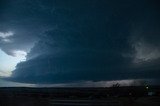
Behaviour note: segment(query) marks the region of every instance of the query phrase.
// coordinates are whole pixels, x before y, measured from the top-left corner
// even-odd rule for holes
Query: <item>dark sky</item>
[[[160,2],[157,0],[0,0],[0,49],[6,53],[7,55],[14,56],[15,51],[22,51],[27,53],[26,61],[22,61],[17,64],[10,77],[6,78],[12,81],[31,83],[57,83],[87,81],[104,81],[115,80],[138,79],[158,79],[160,75],[160,6]],[[9,32],[13,32],[13,36],[4,37],[1,35],[9,35]]]

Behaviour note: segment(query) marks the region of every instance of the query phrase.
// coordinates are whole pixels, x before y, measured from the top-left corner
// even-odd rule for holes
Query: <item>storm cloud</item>
[[[27,60],[18,64],[9,79],[13,81],[36,83],[61,83],[65,82],[88,81],[124,80],[127,79],[158,79],[160,74],[160,69],[159,65],[160,57],[160,45],[159,41],[160,37],[160,18],[159,9],[157,5],[156,6],[157,1],[143,0],[140,1],[136,0],[109,1],[103,0],[37,0],[32,1],[28,0],[16,0],[7,2],[5,7],[3,6],[1,13],[3,15],[0,27],[1,31],[0,36],[8,33],[6,31],[13,31],[14,35],[10,37],[13,42],[1,42],[0,48],[8,54],[13,55],[13,50],[22,50],[28,52],[26,59]]]

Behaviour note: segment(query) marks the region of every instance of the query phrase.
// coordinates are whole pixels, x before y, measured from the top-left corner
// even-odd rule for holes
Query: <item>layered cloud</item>
[[[7,4],[12,7],[6,9],[5,11],[1,11],[5,17],[1,23],[0,28],[4,31],[1,31],[0,36],[3,39],[10,35],[4,30],[7,29],[15,32],[13,37],[12,35],[12,42],[3,41],[6,43],[1,43],[0,48],[8,54],[14,56],[18,54],[23,55],[27,54],[25,62],[20,62],[16,67],[9,80],[34,83],[61,83],[65,82],[88,81],[122,80],[125,79],[154,79],[158,78],[160,74],[159,59],[160,55],[159,30],[159,17],[157,9],[152,6],[155,2],[147,1],[130,1],[124,0],[115,2],[103,0],[100,1],[96,0],[80,0],[76,1],[72,0],[67,1],[63,0],[58,1],[56,0],[51,1],[49,0],[37,0],[33,1],[23,0],[17,0],[14,2],[11,1]]]

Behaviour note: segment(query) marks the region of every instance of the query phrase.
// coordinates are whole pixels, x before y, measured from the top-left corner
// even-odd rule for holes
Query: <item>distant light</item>
[[[146,89],[148,90],[149,88],[147,85]]]

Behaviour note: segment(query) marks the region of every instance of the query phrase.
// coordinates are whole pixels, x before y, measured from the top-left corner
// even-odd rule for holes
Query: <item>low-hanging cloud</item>
[[[159,60],[159,33],[157,24],[158,18],[155,18],[158,13],[151,14],[154,10],[148,5],[149,1],[146,2],[142,1],[130,1],[124,0],[124,2],[115,2],[103,0],[100,1],[96,0],[80,0],[76,1],[72,0],[67,1],[63,0],[57,1],[55,0],[47,2],[43,0],[37,0],[32,2],[24,0],[24,5],[19,6],[10,12],[19,15],[14,17],[12,23],[4,23],[7,27],[16,31],[14,40],[19,42],[14,44],[13,49],[17,45],[20,50],[27,47],[29,45],[35,46],[29,50],[26,61],[18,64],[9,79],[16,81],[35,83],[56,83],[65,82],[88,81],[97,81],[112,80],[154,78],[158,78],[160,73],[158,64]],[[11,45],[5,45],[1,46],[1,49],[7,52],[11,50],[13,51]],[[137,63],[138,60],[145,60],[144,64],[140,62]],[[16,4],[23,3],[19,0],[17,0]],[[21,15],[18,13],[23,13],[25,11],[26,15]],[[17,27],[9,26],[14,23]],[[22,10],[14,11],[22,7]],[[147,68],[145,64],[149,64]],[[143,41],[136,39],[143,39]],[[153,21],[156,24],[152,24]],[[18,45],[22,43],[22,46]],[[147,60],[153,60],[151,61],[146,61]]]

